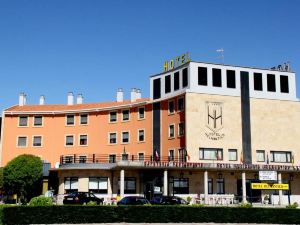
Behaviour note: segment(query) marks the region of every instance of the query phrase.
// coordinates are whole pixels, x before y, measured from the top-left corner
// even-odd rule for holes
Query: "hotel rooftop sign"
[[[188,52],[187,52],[168,61],[165,61],[164,65],[163,66],[163,71],[166,72],[170,70],[174,69],[186,63],[191,61],[190,57]]]

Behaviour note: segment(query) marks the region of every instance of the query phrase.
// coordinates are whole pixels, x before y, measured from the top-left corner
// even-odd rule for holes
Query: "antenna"
[[[224,64],[224,50],[222,47],[221,49],[217,49],[216,52],[220,53],[220,56],[217,58],[221,58],[222,64]]]

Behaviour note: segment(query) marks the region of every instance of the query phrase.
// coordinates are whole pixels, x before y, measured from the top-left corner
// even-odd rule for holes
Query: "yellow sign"
[[[264,183],[251,183],[251,188],[254,189],[272,190],[289,190],[289,184],[282,184],[276,183],[272,184]]]
[[[165,61],[164,65],[163,66],[164,72],[171,70],[192,60],[190,58],[188,51],[187,53],[180,55],[182,56],[177,56],[176,58],[169,61]]]

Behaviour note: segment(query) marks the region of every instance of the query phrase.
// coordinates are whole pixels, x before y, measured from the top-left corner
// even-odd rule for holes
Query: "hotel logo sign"
[[[174,59],[167,61],[166,60],[163,66],[164,73],[165,72],[166,72],[182,65],[186,63],[191,61],[190,57],[188,52],[183,54],[179,56],[178,56]]]
[[[206,119],[205,134],[207,137],[208,138],[212,140],[219,140],[223,138],[224,138],[225,135],[223,131],[223,103],[219,102],[206,102]]]

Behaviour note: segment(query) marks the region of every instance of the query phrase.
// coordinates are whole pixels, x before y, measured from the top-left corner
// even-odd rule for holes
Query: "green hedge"
[[[187,223],[206,222],[241,223],[269,223],[300,224],[300,209],[272,208],[246,208],[224,207],[207,207],[185,206],[50,206],[40,207],[20,206],[18,207],[6,207],[2,208],[0,214],[2,222],[6,225],[19,224],[40,224],[63,223],[103,223],[126,222],[133,223],[144,222],[148,223],[165,222],[183,222]]]

